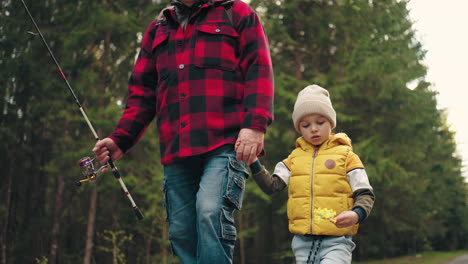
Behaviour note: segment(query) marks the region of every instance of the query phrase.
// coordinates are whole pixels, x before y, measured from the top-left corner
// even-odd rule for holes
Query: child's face
[[[299,125],[300,132],[304,139],[308,142],[313,145],[320,145],[326,141],[330,137],[331,133],[331,124],[329,120],[325,117],[321,115],[317,114],[310,114],[305,116],[300,120]]]

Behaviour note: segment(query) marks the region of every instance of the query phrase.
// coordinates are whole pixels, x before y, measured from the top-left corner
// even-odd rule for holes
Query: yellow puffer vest
[[[353,206],[352,189],[347,179],[346,168],[346,163],[347,157],[352,149],[351,145],[351,141],[346,134],[339,133],[331,136],[329,140],[322,144],[318,150],[312,145],[308,143],[301,137],[296,142],[296,148],[285,161],[291,172],[288,191],[289,200],[288,198],[287,210],[289,221],[289,229],[291,233],[298,234],[329,235],[337,236],[348,235],[353,235],[357,233],[358,225],[346,228],[337,228],[332,221],[326,219],[337,215],[344,211],[351,210]],[[336,215],[332,215],[335,211]]]

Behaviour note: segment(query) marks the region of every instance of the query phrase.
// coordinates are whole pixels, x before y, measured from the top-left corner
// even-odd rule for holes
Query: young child
[[[359,158],[352,150],[351,141],[347,135],[343,133],[333,134],[332,130],[336,125],[336,114],[332,106],[328,91],[317,85],[309,85],[299,92],[294,108],[292,117],[295,129],[302,135],[296,141],[296,147],[287,158],[277,164],[272,176],[256,159],[250,166],[254,179],[262,190],[268,194],[282,190],[288,185],[288,194],[287,211],[289,222],[289,231],[294,234],[292,242],[292,247],[296,260],[296,264],[310,263],[333,264],[351,263],[353,250],[355,246],[351,236],[357,234],[358,226],[369,214],[374,204],[374,194],[363,165]]]

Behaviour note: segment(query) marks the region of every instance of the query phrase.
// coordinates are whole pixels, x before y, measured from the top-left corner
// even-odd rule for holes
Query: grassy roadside
[[[351,262],[354,264],[442,264],[449,260],[453,259],[458,256],[465,254],[468,254],[468,250],[463,251],[439,252],[426,252],[412,256],[408,256],[396,258],[380,260],[373,261],[357,262]]]

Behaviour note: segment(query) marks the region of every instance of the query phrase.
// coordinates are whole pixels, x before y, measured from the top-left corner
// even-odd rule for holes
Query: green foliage
[[[40,258],[36,258],[35,260],[37,264],[47,264],[48,262],[48,261],[47,257],[43,256]]]
[[[275,122],[266,136],[267,158],[264,162],[271,171],[275,163],[285,158],[294,145],[295,134],[290,116],[297,92],[309,84],[316,83],[330,90],[338,120],[336,132],[345,132],[352,138],[355,151],[364,162],[377,198],[375,208],[355,239],[358,245],[354,256],[358,259],[385,257],[407,254],[429,249],[442,250],[460,248],[465,239],[452,232],[457,228],[465,237],[467,230],[466,217],[459,217],[467,209],[466,198],[466,186],[461,175],[460,158],[455,156],[455,145],[453,134],[445,124],[444,111],[437,109],[436,94],[424,80],[426,69],[421,63],[426,53],[415,37],[405,1],[283,1],[255,0],[250,3],[261,13],[270,40],[275,71]],[[407,84],[414,81],[420,82],[414,90],[407,89]],[[463,224],[459,225],[452,222],[455,217]],[[266,234],[267,241],[273,239]],[[277,209],[282,205],[272,205]]]
[[[127,241],[133,241],[133,235],[126,235],[124,230],[119,230],[115,231],[111,230],[104,230],[104,233],[98,233],[98,239],[103,240],[103,246],[98,246],[97,249],[104,252],[112,254],[112,264],[126,263],[125,258],[124,250],[124,246]]]

